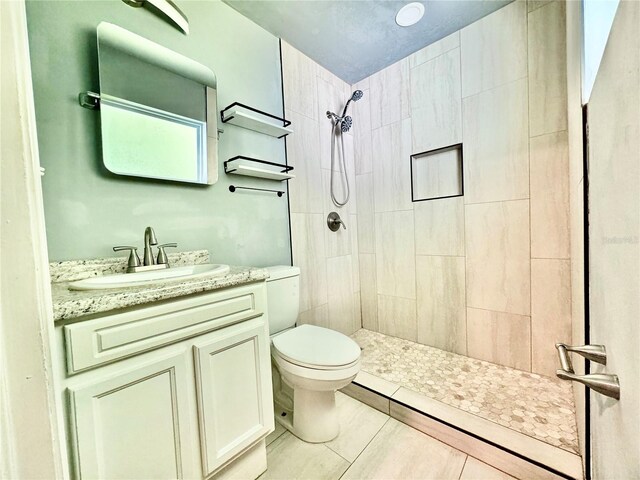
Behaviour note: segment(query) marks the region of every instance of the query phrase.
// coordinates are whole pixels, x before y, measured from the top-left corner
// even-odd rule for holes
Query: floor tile
[[[375,392],[361,386],[355,383],[352,383],[342,388],[340,391],[349,396],[389,416],[390,410],[390,403],[389,399],[382,396]]]
[[[286,432],[286,429],[277,421],[275,421],[275,428],[274,432],[273,432],[266,437],[266,444],[267,446],[277,439],[278,438],[284,433]]]
[[[389,418],[388,416],[344,394],[336,392],[336,403],[338,411],[340,426],[340,433],[337,438],[324,444],[349,462],[353,462],[375,436]]]
[[[468,457],[461,475],[460,480],[510,480],[515,478],[484,463],[472,457]]]
[[[347,471],[342,478],[346,480],[351,479],[386,479],[436,479],[440,480],[453,479],[458,480],[463,467],[466,455],[424,434],[393,419],[389,419],[379,433]]]
[[[258,478],[262,480],[292,480],[296,479],[313,480],[337,480],[349,466],[348,462],[323,444],[313,444],[302,441],[289,432],[286,432],[270,444],[267,448],[267,471]]]

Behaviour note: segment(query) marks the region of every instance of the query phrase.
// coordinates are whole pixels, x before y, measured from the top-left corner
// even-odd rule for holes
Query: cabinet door
[[[195,474],[193,460],[193,443],[190,426],[195,404],[189,390],[194,383],[189,382],[189,351],[182,348],[171,353],[153,355],[153,361],[148,357],[143,361],[135,359],[123,363],[123,369],[117,373],[90,384],[69,389],[72,426],[75,443],[76,471],[78,478],[118,479],[193,478]]]
[[[273,411],[268,330],[262,317],[230,327],[206,336],[194,344],[195,371],[198,398],[203,471],[210,474],[261,437],[273,430]]]

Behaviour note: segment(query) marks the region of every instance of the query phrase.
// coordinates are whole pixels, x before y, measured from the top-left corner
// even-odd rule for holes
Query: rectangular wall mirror
[[[103,161],[106,168],[115,174],[202,184],[214,184],[217,180],[217,124],[216,77],[210,69],[186,57],[115,25],[103,22],[97,28],[100,84],[100,111]]]

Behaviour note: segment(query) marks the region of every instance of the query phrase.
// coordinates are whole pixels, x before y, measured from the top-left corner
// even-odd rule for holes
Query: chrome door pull
[[[616,399],[620,399],[620,388],[618,376],[610,374],[596,374],[576,375],[568,352],[574,352],[579,354],[592,361],[602,364],[606,364],[606,353],[604,345],[587,345],[576,347],[567,345],[559,342],[556,346],[558,353],[561,366],[556,372],[557,377],[564,380],[576,381],[599,393]]]
[[[557,349],[559,345],[562,346],[569,352],[573,352],[577,353],[591,361],[601,364],[606,365],[606,351],[604,345],[594,345],[572,346],[561,343],[555,345]]]

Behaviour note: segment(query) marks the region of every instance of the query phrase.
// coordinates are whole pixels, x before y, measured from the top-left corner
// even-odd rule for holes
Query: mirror
[[[100,108],[103,164],[114,174],[213,185],[217,180],[217,120],[216,77],[210,69],[190,59],[115,25],[103,22],[97,28],[100,84]]]

